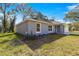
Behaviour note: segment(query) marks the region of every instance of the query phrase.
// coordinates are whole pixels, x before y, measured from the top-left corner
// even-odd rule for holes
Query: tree
[[[78,30],[79,32],[79,21],[78,23],[79,19],[79,5],[78,5],[70,11],[65,15],[65,20],[68,21],[72,22],[70,25],[70,29],[71,31],[76,30]]]
[[[16,16],[13,16],[13,20],[11,17],[10,24],[10,31],[13,32],[15,31],[15,24]]]
[[[68,12],[65,16],[65,20],[71,21],[71,22],[75,21],[79,21],[79,6],[78,4],[75,8]]]
[[[66,20],[68,20],[72,22],[73,21],[79,21],[79,12],[69,12],[69,13],[65,15]]]
[[[37,15],[37,19],[43,20],[44,18],[43,14],[40,12],[38,12]]]
[[[43,16],[43,19],[47,21],[48,19],[48,17],[47,16]]]
[[[31,14],[30,12],[30,18],[34,19],[38,19],[37,18],[38,11],[35,10],[31,8],[31,12],[30,10]]]
[[[13,25],[15,24],[15,20],[17,19],[14,17],[14,18],[11,17],[16,15],[18,12],[22,11],[22,9],[24,5],[23,4],[15,4],[15,3],[2,3],[2,4],[0,4],[0,11],[3,14],[3,19],[2,19],[2,28],[3,28],[3,32],[5,33],[5,32],[7,32],[7,29],[9,27],[9,30],[11,26],[7,26],[8,24],[10,25],[11,24],[13,26],[12,31],[13,31],[14,26]],[[9,20],[8,19],[12,20],[12,22],[9,24]],[[10,9],[11,7],[15,6],[15,8]],[[20,6],[20,8],[16,8]],[[13,19],[15,19],[14,21]],[[12,18],[12,19],[11,18]]]
[[[1,3],[0,10],[3,14],[4,16],[3,15],[4,19],[2,21],[3,28],[3,32],[6,32],[6,4],[4,4],[4,8],[3,9],[2,5]]]
[[[49,17],[45,16],[40,12],[35,11],[37,12],[32,12],[31,14],[31,18],[39,20],[47,20],[48,18]]]
[[[0,31],[1,33],[2,31],[2,26],[1,25],[2,25],[0,21]]]
[[[29,5],[24,3],[20,6],[16,8],[20,9],[20,12],[23,16],[23,21],[27,18],[37,19],[38,21],[38,19],[43,20],[47,20],[48,17],[43,15],[42,13],[37,11],[31,7],[29,6],[27,6]],[[22,6],[23,6],[23,7],[22,8]]]
[[[52,17],[48,20],[52,21],[55,21],[55,17]]]
[[[8,22],[7,23],[8,19],[7,21],[8,17],[7,19],[7,12],[8,14],[7,8],[8,8],[12,5],[9,3],[3,3],[1,4],[0,5],[0,11],[3,15],[2,24],[2,28],[4,29],[2,29],[4,33],[7,32],[7,28]]]
[[[17,6],[17,9],[19,9],[19,14],[20,12],[23,16],[23,22],[28,16],[31,17],[32,15],[32,7],[28,6],[28,4],[23,3],[21,4],[19,5],[21,6]]]

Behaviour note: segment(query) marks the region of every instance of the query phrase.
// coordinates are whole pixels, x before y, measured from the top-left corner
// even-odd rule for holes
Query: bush
[[[35,35],[30,35],[28,34],[24,36],[26,38],[24,39],[30,40],[34,40],[39,38]]]
[[[32,40],[36,39],[36,35],[27,35],[27,39]]]

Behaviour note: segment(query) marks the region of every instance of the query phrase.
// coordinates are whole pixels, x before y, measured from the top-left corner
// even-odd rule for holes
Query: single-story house
[[[16,32],[18,33],[25,34],[29,34],[40,35],[52,33],[63,34],[68,34],[69,30],[67,24],[58,22],[56,21],[52,21],[38,20],[32,19],[28,19],[26,20],[25,20],[21,22],[16,25]]]

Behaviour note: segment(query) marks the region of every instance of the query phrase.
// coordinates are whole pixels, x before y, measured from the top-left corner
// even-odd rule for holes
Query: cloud
[[[67,12],[69,11],[66,11],[62,13],[66,14],[69,13]]]
[[[66,14],[77,6],[79,5],[79,4],[75,4],[73,5],[67,6],[68,11],[65,11],[64,14]]]
[[[78,5],[79,5],[79,4],[74,4],[76,5],[67,6],[68,10],[72,10],[73,9]]]

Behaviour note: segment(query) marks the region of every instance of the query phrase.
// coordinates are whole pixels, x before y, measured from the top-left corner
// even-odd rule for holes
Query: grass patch
[[[70,34],[73,35],[79,35],[79,31],[70,31]]]
[[[36,55],[40,56],[38,55],[43,56],[41,55],[46,56],[55,56],[53,55],[60,56],[66,56],[67,54],[67,56],[71,55],[76,56],[74,55],[79,55],[79,36],[73,35],[66,36],[64,35],[51,34],[43,37],[44,38],[33,40],[29,40],[25,39],[27,40],[23,42],[23,40],[22,42],[23,36],[15,33],[6,33],[4,34],[0,34],[0,55],[3,56],[29,56],[27,55],[34,56],[32,55],[36,56]]]

